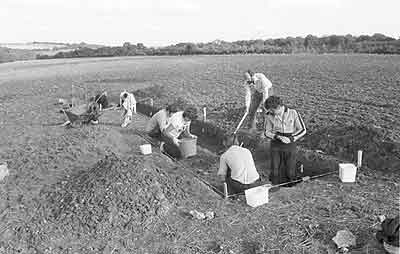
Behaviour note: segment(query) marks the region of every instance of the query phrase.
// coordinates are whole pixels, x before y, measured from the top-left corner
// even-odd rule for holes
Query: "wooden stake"
[[[71,102],[73,108],[74,106],[74,86],[72,83],[71,88]]]
[[[357,168],[361,168],[362,164],[362,156],[363,152],[362,150],[358,150],[357,164]]]
[[[205,123],[207,119],[206,115],[207,115],[206,111],[206,107],[204,107],[203,110],[203,120]]]
[[[153,108],[153,98],[150,98],[150,106],[152,107],[150,112],[150,116],[154,115],[153,114],[153,110],[152,112]]]
[[[227,184],[225,181],[223,185],[224,185],[224,198],[227,199],[228,199],[228,191]]]

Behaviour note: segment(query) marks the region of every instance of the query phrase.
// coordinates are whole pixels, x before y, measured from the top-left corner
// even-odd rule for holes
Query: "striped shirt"
[[[290,134],[294,141],[296,141],[300,138],[306,134],[306,129],[303,121],[301,117],[296,110],[290,109],[285,106],[284,113],[283,111],[282,119],[280,116],[269,113],[266,114],[264,126],[265,132],[267,135],[267,132],[280,135],[281,134]]]

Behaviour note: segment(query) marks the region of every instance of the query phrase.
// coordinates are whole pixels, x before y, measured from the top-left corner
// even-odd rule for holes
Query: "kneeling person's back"
[[[230,169],[230,177],[235,180],[243,184],[251,184],[259,179],[259,175],[256,169],[252,154],[247,148],[244,148],[237,145],[233,145],[220,157],[220,165],[218,175],[226,176]]]
[[[220,160],[220,164],[219,169],[217,173],[227,185],[228,191],[228,195],[242,192],[247,189],[255,187],[258,185],[259,175],[256,169],[252,154],[249,149],[239,146],[239,140],[237,136],[225,137],[223,144],[225,147],[229,147],[226,152],[221,155]]]
[[[159,110],[156,114],[154,114],[148,122],[146,126],[146,131],[150,136],[159,137],[161,136],[161,132],[162,132],[166,129],[169,124],[170,119],[173,114],[177,112],[177,109],[175,105],[169,105],[164,109]]]

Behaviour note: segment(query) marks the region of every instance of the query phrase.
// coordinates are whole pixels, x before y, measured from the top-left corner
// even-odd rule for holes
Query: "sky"
[[[164,46],[184,42],[209,42],[217,39],[228,41],[293,37],[300,36],[304,37],[309,34],[320,36],[336,34],[341,35],[351,34],[355,35],[381,33],[398,39],[400,35],[399,0],[240,0],[95,0],[0,0],[0,43],[21,43],[37,41],[77,43],[83,42],[114,46],[121,45],[125,42],[142,43],[146,46]]]

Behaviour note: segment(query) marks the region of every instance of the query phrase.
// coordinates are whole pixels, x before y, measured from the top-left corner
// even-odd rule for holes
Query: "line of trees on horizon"
[[[318,37],[311,35],[304,37],[290,37],[277,39],[257,40],[244,40],[229,42],[218,40],[207,43],[180,43],[163,47],[146,47],[143,43],[132,44],[126,41],[122,46],[110,47],[102,47],[95,49],[84,47],[72,51],[64,52],[60,52],[54,55],[37,55],[36,59],[64,58],[87,57],[137,56],[172,55],[189,55],[212,54],[251,54],[255,53],[262,54],[280,54],[313,53],[319,54],[328,53],[355,53],[390,54],[400,54],[400,40],[377,33],[371,36],[367,35],[356,36],[348,35],[343,36],[337,35]]]

